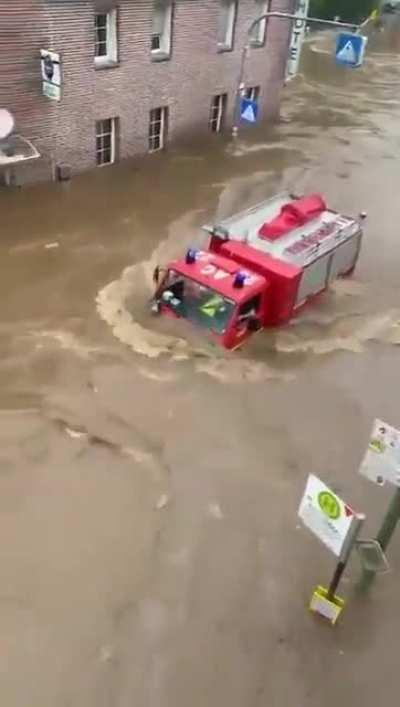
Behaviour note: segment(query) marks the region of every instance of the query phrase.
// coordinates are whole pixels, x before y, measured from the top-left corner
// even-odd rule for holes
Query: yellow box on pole
[[[310,611],[318,614],[329,620],[332,625],[335,625],[345,605],[345,601],[336,594],[332,599],[328,599],[328,589],[319,585],[315,590],[312,595],[309,607]]]

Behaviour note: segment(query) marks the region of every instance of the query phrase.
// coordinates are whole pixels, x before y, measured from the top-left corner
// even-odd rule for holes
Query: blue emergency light
[[[186,254],[185,262],[188,264],[192,264],[196,262],[197,250],[192,248],[189,248]]]
[[[245,283],[247,275],[246,274],[239,271],[239,272],[236,273],[233,284],[233,287],[238,288],[238,289],[243,287]]]

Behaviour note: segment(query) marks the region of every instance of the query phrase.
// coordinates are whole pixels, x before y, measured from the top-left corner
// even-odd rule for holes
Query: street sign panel
[[[42,91],[45,96],[53,100],[59,101],[61,98],[61,76],[60,55],[54,52],[46,50],[40,50],[41,58]]]
[[[240,106],[240,117],[241,121],[253,124],[257,122],[258,110],[258,106],[257,102],[246,98],[242,98]]]
[[[337,36],[335,56],[337,63],[354,68],[358,67],[362,65],[368,38],[359,34],[349,33],[341,33]]]
[[[359,470],[361,474],[378,485],[384,485],[386,481],[396,486],[400,487],[400,431],[378,419],[374,423],[370,441],[365,455]]]
[[[306,488],[299,509],[298,514],[305,526],[319,538],[336,556],[340,556],[354,520],[358,519],[355,512],[341,499],[334,493],[319,479],[315,475],[309,474]]]

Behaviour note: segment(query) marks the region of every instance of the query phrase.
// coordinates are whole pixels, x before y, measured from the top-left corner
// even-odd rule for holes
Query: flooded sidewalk
[[[400,172],[399,34],[392,30],[372,36],[364,68],[349,72],[332,64],[332,35],[314,36],[306,46],[301,75],[286,87],[281,124],[242,131],[234,143],[228,135],[81,176],[69,183],[0,192],[2,277],[0,283],[3,316],[0,325],[1,442],[0,491],[0,574],[1,582],[0,701],[9,707],[151,707],[202,706],[334,707],[358,701],[366,707],[395,700],[397,605],[400,564],[400,548],[395,539],[390,554],[392,572],[378,581],[369,600],[351,599],[359,567],[351,565],[342,588],[350,604],[334,632],[305,611],[312,587],[329,579],[334,561],[298,524],[297,508],[308,472],[316,473],[367,515],[366,534],[373,534],[387,501],[387,492],[369,486],[356,473],[374,416],[400,427],[396,389],[400,336],[399,244],[400,201],[395,194]],[[216,348],[186,323],[156,320],[149,313],[152,268],[202,241],[201,224],[227,216],[285,188],[301,193],[320,190],[332,206],[346,213],[369,212],[362,255],[354,277],[338,282],[287,327],[261,333],[234,355]]]

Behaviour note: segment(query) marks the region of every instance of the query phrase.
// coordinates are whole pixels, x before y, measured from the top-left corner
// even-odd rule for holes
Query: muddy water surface
[[[391,554],[392,574],[380,580],[370,600],[351,603],[340,628],[334,632],[311,620],[304,608],[312,586],[329,578],[333,559],[297,525],[296,508],[307,473],[317,472],[368,515],[368,530],[373,533],[388,497],[357,478],[356,470],[372,419],[376,414],[400,427],[397,387],[400,334],[399,259],[400,185],[400,72],[398,31],[393,27],[372,37],[364,69],[348,72],[332,64],[332,35],[312,37],[305,52],[301,76],[286,88],[281,124],[243,132],[235,143],[226,136],[82,176],[68,183],[1,192],[0,371],[1,396],[0,535],[0,701],[9,707],[129,707],[215,706],[326,707],[358,701],[366,707],[395,700],[400,549],[394,544]],[[148,309],[152,268],[202,240],[200,224],[229,215],[284,188],[323,191],[331,205],[351,214],[366,209],[368,218],[362,257],[353,279],[341,281],[284,329],[260,333],[240,352],[231,355],[218,349],[184,323],[152,319]],[[349,597],[358,570],[354,564],[344,582],[343,593]]]

